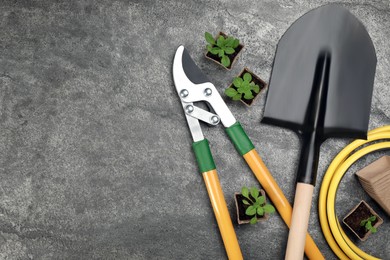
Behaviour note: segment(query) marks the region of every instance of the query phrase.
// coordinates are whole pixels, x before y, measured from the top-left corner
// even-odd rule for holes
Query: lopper
[[[224,197],[210,149],[208,140],[204,138],[200,125],[199,120],[211,125],[216,125],[221,122],[224,126],[227,134],[233,143],[237,151],[242,155],[273,203],[286,224],[290,226],[292,212],[292,208],[288,201],[268,170],[239,122],[235,119],[215,87],[195,64],[184,46],[179,46],[174,57],[173,68],[173,77],[175,86],[185,112],[185,116],[194,142],[192,145],[198,165],[203,177],[218,225],[224,244],[227,255],[229,259],[242,259],[242,255]],[[321,253],[308,233],[307,235],[305,251],[309,259],[324,259]],[[211,107],[210,112],[199,107],[193,103],[201,101],[205,102]]]

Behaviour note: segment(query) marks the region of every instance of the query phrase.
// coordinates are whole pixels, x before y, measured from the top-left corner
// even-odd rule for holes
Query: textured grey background
[[[184,44],[198,64],[210,78],[221,93],[245,65],[268,82],[276,43],[290,24],[307,11],[331,1],[244,1],[240,0],[200,1],[91,1],[53,1],[1,0],[0,5],[0,103],[0,259],[225,259],[225,253],[204,185],[191,150],[191,139],[180,104],[173,85],[171,71],[173,55],[178,45]],[[291,202],[293,197],[295,170],[300,147],[298,138],[290,131],[259,124],[265,101],[263,95],[252,108],[227,100],[228,105],[247,131],[258,151]],[[390,123],[390,47],[390,2],[385,0],[340,1],[366,25],[377,51],[378,62],[370,122],[370,129]],[[202,129],[210,141],[231,215],[234,219],[233,194],[244,185],[257,187],[258,183],[228,139],[221,127]],[[235,226],[244,257],[248,259],[282,259],[289,231],[277,213],[268,222],[252,226]],[[357,243],[365,250],[386,259],[390,259],[389,233],[389,218],[365,195],[352,173],[384,153],[376,153],[358,162],[343,180],[338,194],[337,209],[340,218],[361,199],[368,199],[386,221],[382,228],[365,243]],[[247,46],[234,68],[229,73],[203,57],[205,41],[202,36],[206,30],[216,34],[220,29],[238,38]],[[329,140],[322,146],[319,170],[318,184],[332,159],[350,140]],[[309,231],[327,258],[335,258],[323,237],[318,222],[317,205],[318,185],[315,193]]]

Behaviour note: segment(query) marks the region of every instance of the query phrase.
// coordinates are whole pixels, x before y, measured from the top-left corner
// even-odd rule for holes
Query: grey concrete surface
[[[177,46],[183,44],[221,93],[245,65],[268,82],[277,41],[293,21],[311,9],[330,2],[340,2],[364,23],[376,47],[378,62],[369,129],[390,124],[390,4],[389,0],[351,1],[268,0],[264,1],[233,0],[205,1],[149,1],[101,0],[97,1],[1,0],[0,5],[0,238],[0,259],[226,259],[225,253],[204,184],[191,149],[191,139],[182,109],[173,84],[171,70],[173,56]],[[227,100],[228,106],[242,124],[289,200],[293,199],[295,173],[300,146],[298,138],[290,131],[260,124],[265,98],[264,93],[252,108]],[[260,186],[221,128],[213,128],[203,127],[204,134],[210,141],[221,182],[231,215],[234,220],[233,194],[243,186]],[[364,158],[355,164],[341,183],[337,199],[337,211],[340,219],[361,199],[367,199],[386,221],[379,231],[364,243],[357,242],[362,249],[385,259],[390,259],[390,219],[362,190],[352,173],[388,151],[382,151]],[[267,222],[252,226],[239,226],[233,221],[245,259],[283,259],[288,231],[279,215],[275,214]],[[219,29],[238,38],[247,46],[232,71],[226,71],[204,58],[204,32],[218,33]],[[310,221],[310,232],[327,259],[336,259],[323,237],[318,219],[317,205],[319,188],[324,173],[332,158],[351,140],[330,140],[322,145],[318,179]]]

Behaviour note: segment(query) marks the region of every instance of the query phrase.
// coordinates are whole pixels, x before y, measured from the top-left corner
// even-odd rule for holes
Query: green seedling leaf
[[[263,196],[259,196],[257,199],[257,200],[259,203],[259,205],[263,205],[265,202],[265,197]]]
[[[254,98],[254,97],[251,91],[247,92],[244,93],[244,98],[249,100]]]
[[[248,83],[252,81],[252,77],[250,73],[245,73],[243,77],[244,81],[247,81]]]
[[[227,96],[232,98],[233,97],[237,95],[239,93],[233,88],[227,88],[225,91],[225,93]]]
[[[251,90],[253,86],[254,85],[249,82],[244,80],[245,83]]]
[[[365,226],[365,224],[367,221],[368,220],[363,220],[360,222],[360,226]]]
[[[220,48],[218,47],[214,47],[209,50],[210,52],[211,53],[215,55],[219,54]]]
[[[236,93],[238,94],[231,99],[235,101],[241,100],[242,96],[242,94],[238,93]]]
[[[258,198],[259,194],[259,190],[257,188],[253,187],[250,189],[251,196],[256,199]]]
[[[225,46],[231,47],[232,46],[234,42],[234,38],[232,37],[227,37],[226,40]]]
[[[219,49],[219,51],[218,56],[222,58],[225,56],[224,51],[223,49]]]
[[[370,221],[368,221],[365,225],[365,227],[367,230],[371,230],[372,226],[372,225]]]
[[[257,223],[257,219],[255,215],[250,221],[250,224],[256,224]]]
[[[215,41],[213,37],[209,32],[205,32],[205,38],[208,43],[212,45],[215,45]]]
[[[246,209],[245,213],[246,215],[251,216],[255,215],[256,213],[256,208],[252,206],[250,206]]]
[[[222,65],[226,67],[228,67],[230,64],[230,60],[228,56],[224,55],[223,54],[221,61]]]
[[[226,46],[226,40],[224,37],[222,41],[221,42],[220,48],[221,46],[221,48],[225,48]]]
[[[231,47],[225,47],[225,52],[228,54],[232,54],[236,51]]]
[[[238,39],[234,39],[234,40],[231,47],[235,49],[239,46],[239,40]]]
[[[252,89],[255,93],[259,93],[260,89],[258,85],[252,85]]]
[[[259,216],[263,216],[264,214],[264,209],[262,207],[258,207],[257,209],[257,213]]]
[[[241,78],[237,77],[235,79],[234,77],[233,84],[235,87],[240,88],[243,81]]]
[[[240,84],[242,85],[236,90],[240,93],[244,93],[252,91],[251,90],[251,89],[250,85],[246,84],[248,83],[244,81]]]
[[[224,46],[225,39],[224,38],[222,35],[220,35],[217,40],[216,44],[218,44],[216,45],[220,47]]]
[[[275,209],[272,205],[268,204],[263,207],[263,208],[266,213],[274,213],[275,211]]]
[[[241,192],[241,193],[244,197],[249,199],[249,189],[246,187],[242,187]]]
[[[370,216],[369,220],[372,222],[376,220],[376,216],[372,215],[373,216]]]
[[[378,230],[374,227],[373,227],[369,230],[373,233],[376,233],[377,231]]]
[[[247,205],[251,205],[250,204],[247,200],[243,199],[245,200],[242,200],[243,204]]]

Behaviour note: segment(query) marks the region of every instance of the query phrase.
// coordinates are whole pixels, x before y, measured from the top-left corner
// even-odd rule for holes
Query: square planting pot
[[[384,209],[386,213],[390,216],[390,188],[389,190],[390,182],[390,156],[387,155],[380,158],[357,172],[356,174],[361,184],[364,189],[369,195],[372,198]]]
[[[259,93],[254,93],[252,90],[252,94],[254,95],[254,98],[250,100],[243,98],[240,101],[249,107],[254,104],[254,103],[258,98],[262,92],[267,86],[267,83],[251,71],[246,67],[244,67],[244,69],[236,76],[242,78],[245,73],[247,73],[251,74],[252,78],[252,81],[260,87],[260,89]],[[236,89],[232,82],[228,88],[232,88]]]
[[[383,219],[364,201],[362,200],[359,204],[352,209],[343,220],[343,222],[361,241],[365,241],[372,232],[370,231],[366,231],[366,228],[364,226],[360,226],[360,222],[368,218],[373,215],[374,216],[376,216],[376,220],[371,223],[373,223],[373,227],[377,228],[383,223]]]
[[[250,220],[252,217],[246,215],[245,212],[248,206],[248,205],[243,204],[242,201],[242,200],[246,198],[240,193],[235,192],[234,195],[235,202],[237,215],[237,220],[238,224],[246,224],[250,223]],[[267,213],[263,213],[265,214],[261,217],[257,218],[258,223],[259,222],[267,220],[269,218],[269,214]],[[266,202],[266,200],[265,191],[261,189],[260,188],[260,193],[263,197],[264,196]]]
[[[205,57],[210,60],[220,65],[226,69],[228,70],[232,70],[231,69],[239,56],[244,47],[244,45],[240,43],[236,49],[235,47],[235,53],[226,56],[230,57],[229,58],[231,62],[229,66],[227,67],[224,66],[221,62],[221,58],[217,55],[215,55],[206,50]],[[215,37],[215,41],[217,41],[218,37],[221,36],[225,37],[225,39],[228,35],[222,32],[219,32],[217,36]]]

